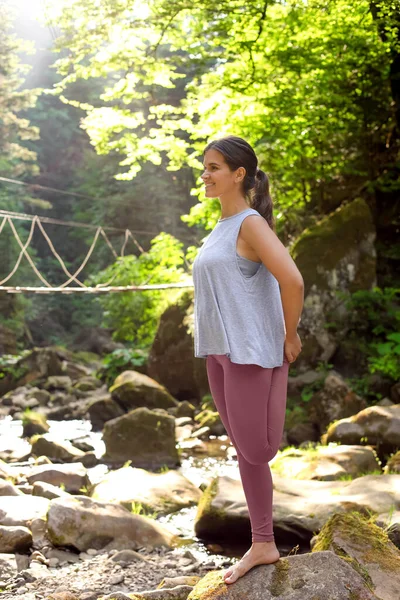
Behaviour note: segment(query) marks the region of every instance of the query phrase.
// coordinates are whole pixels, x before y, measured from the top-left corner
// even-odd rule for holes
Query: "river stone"
[[[131,370],[127,370],[122,373],[116,378],[114,383],[109,390],[113,398],[124,410],[128,411],[140,407],[146,407],[150,409],[157,408],[162,408],[166,409],[178,406],[178,402],[172,397],[165,387],[153,379],[144,374]]]
[[[72,381],[70,377],[66,375],[59,375],[53,376],[48,377],[46,381],[43,385],[43,388],[47,390],[54,390],[59,389],[67,391],[65,392],[70,392],[72,388]]]
[[[204,395],[210,393],[205,363],[203,359],[195,358],[193,350],[194,316],[194,291],[184,289],[175,302],[168,307],[160,317],[157,331],[149,354],[148,365],[148,374],[167,388],[173,396],[181,400],[187,399],[200,401]]]
[[[175,535],[166,528],[155,521],[141,516],[132,514],[126,509],[116,504],[99,502],[84,496],[64,498],[52,500],[48,512],[48,537],[55,546],[72,546],[81,552],[93,548],[97,550],[107,547],[107,551],[113,548],[120,549],[137,549],[143,546],[151,548],[162,546],[171,547],[177,542]]]
[[[6,526],[0,525],[0,553],[5,553],[26,552],[32,545],[32,536],[31,532],[27,527],[19,526]]]
[[[360,444],[361,440],[367,444],[376,445],[383,450],[397,450],[400,446],[400,404],[385,407],[381,406],[373,406],[366,408],[355,415],[351,417],[339,420],[328,428],[326,435],[322,439],[323,442],[339,442],[343,444]]]
[[[310,421],[319,428],[320,433],[323,433],[331,422],[344,418],[352,416],[367,406],[366,401],[353,392],[348,385],[340,375],[333,371],[328,374],[324,382],[323,388],[314,394],[307,405],[307,411]]]
[[[11,482],[0,479],[0,496],[14,496],[23,495],[23,493],[14,486]]]
[[[193,418],[196,410],[194,405],[185,399],[184,401],[180,402],[177,408],[175,416],[178,418],[184,417],[188,417]]]
[[[305,299],[299,331],[302,342],[302,351],[296,362],[299,366],[308,365],[316,365],[318,361],[329,361],[337,348],[338,334],[325,326],[328,322],[335,321],[337,325],[337,331],[341,331],[344,327],[347,312],[342,303],[337,303],[337,291],[353,293],[358,290],[370,290],[376,284],[376,254],[374,243],[376,233],[372,215],[366,202],[360,198],[341,207],[302,233],[291,248],[291,254],[303,276],[305,287]]]
[[[34,436],[31,440],[32,449],[31,451],[33,455],[37,457],[42,456],[46,456],[52,460],[64,462],[70,462],[83,456],[84,452],[75,447],[69,442],[64,440],[62,441],[53,441],[43,436]]]
[[[89,375],[82,377],[74,383],[73,388],[82,391],[86,392],[90,391],[94,391],[102,386],[101,380],[96,377]]]
[[[22,437],[30,437],[36,434],[41,434],[45,433],[49,431],[49,426],[46,419],[46,415],[33,411],[29,411],[24,414],[22,420],[23,426],[23,430]]]
[[[49,506],[49,502],[46,498],[35,497],[27,495],[23,495],[21,496],[6,496],[0,497],[0,525],[13,526],[28,526],[33,519],[45,517]]]
[[[293,543],[310,540],[313,534],[319,531],[331,515],[355,509],[364,512],[371,510],[378,514],[400,509],[400,475],[368,475],[349,481],[333,481],[299,480],[287,478],[274,474],[274,505],[273,515],[275,536],[284,542]],[[242,486],[240,481],[225,476],[213,479],[204,492],[199,504],[195,522],[195,531],[197,536],[206,540],[218,543],[240,539],[247,542],[250,528],[247,506]]]
[[[333,443],[327,446],[318,446],[312,450],[294,449],[290,448],[279,453],[271,465],[273,472],[277,472],[283,476],[298,479],[313,479],[329,481],[339,479],[345,475],[356,476],[381,469],[375,453],[372,448],[363,446],[337,445]]]
[[[109,394],[105,394],[100,397],[96,396],[94,400],[90,402],[87,409],[92,426],[93,431],[101,431],[103,428],[105,423],[108,421],[123,415],[124,411],[119,405]]]
[[[179,458],[176,446],[175,431],[175,420],[172,416],[160,414],[145,407],[135,409],[127,414],[107,422],[103,431],[103,440],[106,446],[105,461],[113,463],[123,463],[130,459],[133,465],[144,468],[156,468],[165,465],[172,467],[179,465]]]
[[[29,473],[27,475],[28,482],[32,484],[37,481],[46,482],[59,487],[63,485],[66,491],[72,493],[78,493],[81,489],[90,485],[90,481],[85,468],[81,463],[73,463],[69,464],[59,464],[41,465],[29,469]]]
[[[50,500],[57,498],[70,496],[70,494],[64,490],[59,487],[52,485],[48,483],[39,481],[35,481],[33,484],[32,495],[34,496],[38,496],[46,498]]]
[[[202,578],[189,595],[187,600],[251,600],[375,600],[379,600],[368,588],[361,575],[342,559],[331,551],[295,555],[280,559],[274,564],[256,566],[233,584],[225,584],[223,580],[223,571],[212,571]]]
[[[350,559],[352,566],[360,572],[364,572],[375,593],[380,600],[392,600],[397,597],[400,591],[400,552],[390,540],[385,532],[369,520],[363,518],[357,513],[333,515],[324,526],[320,532],[312,551],[331,550],[342,557]]]
[[[10,553],[0,554],[0,571],[1,577],[3,581],[16,576],[18,572],[16,559],[14,554]]]
[[[148,510],[163,514],[173,512],[197,503],[201,495],[200,490],[180,473],[174,470],[158,474],[137,468],[125,467],[107,474],[102,481],[96,485],[92,494],[93,499],[109,502],[116,502],[130,509],[132,503],[139,503]]]

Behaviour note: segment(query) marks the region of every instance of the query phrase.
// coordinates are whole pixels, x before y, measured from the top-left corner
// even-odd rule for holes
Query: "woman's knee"
[[[258,465],[265,464],[269,462],[274,458],[277,453],[278,449],[270,446],[262,448],[241,448],[240,451],[243,456],[247,462],[253,465]]]

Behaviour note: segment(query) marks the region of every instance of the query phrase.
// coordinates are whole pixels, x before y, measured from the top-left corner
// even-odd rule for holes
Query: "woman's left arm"
[[[304,282],[299,270],[285,247],[263,217],[255,215],[247,218],[243,221],[241,229],[241,236],[244,240],[255,252],[266,267],[279,282],[286,329],[285,354],[289,362],[293,362],[301,350],[301,342],[297,333],[297,329],[303,307],[304,297]]]

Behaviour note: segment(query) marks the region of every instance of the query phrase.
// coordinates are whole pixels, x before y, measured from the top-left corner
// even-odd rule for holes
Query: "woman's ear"
[[[236,177],[235,181],[238,183],[244,180],[244,179],[246,175],[246,171],[244,167],[239,167],[236,172]]]

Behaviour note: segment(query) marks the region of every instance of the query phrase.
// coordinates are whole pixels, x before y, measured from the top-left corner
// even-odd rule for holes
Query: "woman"
[[[303,304],[303,279],[288,252],[273,231],[272,205],[267,175],[257,167],[257,157],[249,144],[239,137],[230,136],[210,142],[204,152],[204,172],[202,176],[207,197],[218,197],[221,204],[221,217],[199,252],[192,268],[195,292],[195,356],[205,358],[209,383],[214,402],[237,454],[240,474],[249,511],[252,534],[252,546],[239,562],[224,572],[225,583],[232,584],[255,565],[275,563],[280,556],[274,541],[272,513],[273,487],[269,462],[277,453],[282,437],[285,417],[288,368],[301,352],[301,342],[297,330]]]

